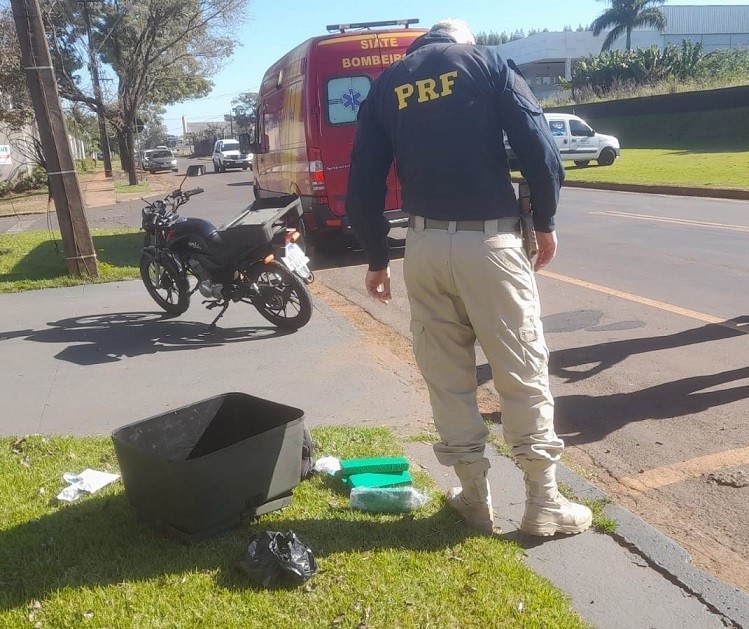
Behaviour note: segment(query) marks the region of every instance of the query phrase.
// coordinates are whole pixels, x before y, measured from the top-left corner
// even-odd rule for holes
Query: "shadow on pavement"
[[[21,337],[28,341],[68,345],[56,355],[57,359],[83,366],[117,362],[125,358],[180,350],[218,347],[226,344],[266,339],[292,334],[296,330],[284,330],[271,326],[260,326],[229,328],[211,328],[205,323],[167,319],[163,314],[143,312],[90,315],[66,319],[48,323],[50,327],[42,330],[0,332],[0,340]]]
[[[749,378],[749,366],[713,374],[690,377],[646,388],[639,391],[598,396],[576,395],[564,395],[555,398],[555,422],[557,433],[566,435],[565,442],[569,445],[578,445],[597,441],[628,424],[648,419],[670,419],[700,413],[712,408],[749,398],[749,384],[710,391],[704,390]]]
[[[698,375],[656,385],[637,391],[596,396],[584,395],[563,395],[555,397],[556,432],[567,435],[564,441],[569,445],[578,445],[597,441],[628,424],[648,419],[669,419],[700,413],[709,409],[749,398],[749,384],[725,388],[728,384],[749,378],[749,367],[742,367],[713,374]],[[573,383],[589,378],[615,366],[630,356],[730,338],[743,336],[749,333],[749,314],[717,324],[710,324],[664,336],[637,338],[566,349],[552,352],[550,358],[550,373]],[[489,365],[484,364],[477,367],[477,376],[480,383],[488,382],[492,377]]]
[[[735,337],[740,337],[749,333],[749,315],[745,315],[716,324],[712,323],[668,335],[636,338],[565,349],[552,352],[550,356],[550,373],[571,383],[586,379],[612,367],[629,357],[635,355],[687,346]],[[599,331],[602,326],[584,328],[590,331]],[[547,323],[544,318],[545,329]]]

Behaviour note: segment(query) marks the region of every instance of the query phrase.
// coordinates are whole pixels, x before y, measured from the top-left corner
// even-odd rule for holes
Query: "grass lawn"
[[[137,518],[126,499],[121,482],[72,504],[60,504],[53,498],[63,486],[62,473],[87,468],[117,471],[117,461],[109,438],[46,438],[34,436],[23,439],[0,438],[0,516],[0,626],[11,629],[33,627],[164,628],[387,627],[476,627],[585,627],[558,590],[525,567],[522,548],[499,537],[474,536],[432,489],[433,501],[410,515],[383,515],[349,510],[347,497],[327,478],[315,477],[296,487],[291,507],[211,540],[186,546],[158,533]],[[320,572],[298,588],[262,589],[234,567],[252,534],[263,530],[292,531],[313,550]],[[326,428],[313,431],[322,454],[343,458],[402,455],[402,450],[390,431],[382,429]],[[430,479],[416,472],[416,485],[431,488]]]
[[[147,181],[143,181],[139,183],[134,185],[130,185],[126,182],[116,183],[114,187],[117,194],[123,194],[146,193],[150,192],[150,186]]]
[[[630,149],[624,148],[620,157],[612,166],[602,167],[593,162],[587,167],[579,167],[570,162],[564,162],[568,181],[575,181],[659,185],[668,185],[711,188],[728,188],[749,189],[749,151],[724,152],[700,151],[692,151],[676,149]]]
[[[15,292],[23,290],[68,286],[90,283],[90,278],[68,276],[62,249],[62,241],[58,232],[53,237],[47,232],[26,232],[18,234],[0,234],[0,292]],[[140,278],[138,264],[144,235],[136,229],[100,229],[91,232],[97,254],[100,274],[95,282],[106,282]]]

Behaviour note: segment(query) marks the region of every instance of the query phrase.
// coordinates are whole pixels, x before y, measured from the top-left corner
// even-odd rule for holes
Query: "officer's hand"
[[[377,271],[368,271],[365,280],[365,286],[369,295],[377,299],[386,305],[391,297],[390,288],[390,270],[389,266],[385,269]]]
[[[556,234],[554,231],[548,233],[536,231],[536,236],[538,248],[538,251],[534,267],[534,271],[539,271],[550,263],[556,254],[558,242]]]

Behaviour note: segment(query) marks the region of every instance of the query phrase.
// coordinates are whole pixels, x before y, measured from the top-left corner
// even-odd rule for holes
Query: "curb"
[[[749,200],[749,190],[743,189],[719,188],[704,188],[668,185],[619,184],[615,183],[574,181],[565,180],[562,187],[591,189],[666,195],[739,200]],[[519,183],[521,178],[513,176],[511,179],[513,183]]]
[[[706,573],[692,564],[689,554],[675,542],[651,525],[619,505],[609,503],[603,511],[617,523],[617,530],[609,534],[621,545],[642,557],[648,565],[670,581],[698,599],[712,611],[722,617],[736,627],[749,627],[749,594]],[[557,464],[558,480],[569,485],[578,498],[588,498],[599,500],[608,496],[582,477],[563,465]]]

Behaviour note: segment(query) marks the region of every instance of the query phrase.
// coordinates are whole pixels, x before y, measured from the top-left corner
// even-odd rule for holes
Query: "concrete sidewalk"
[[[147,193],[116,193],[115,188],[116,181],[114,177],[106,177],[103,170],[92,174],[83,174],[78,176],[85,209],[112,208],[120,203],[146,196],[160,195],[171,191],[178,186],[180,177],[176,176],[171,173],[163,173],[157,176],[150,175],[146,173],[139,173],[139,177],[149,182],[151,190]],[[54,201],[48,198],[46,193],[15,197],[11,199],[0,199],[0,217],[24,216],[23,223],[28,224],[34,222],[34,215],[50,213],[55,215],[56,209]]]
[[[86,181],[81,181],[81,186],[84,199],[85,208],[93,208],[114,205],[117,201],[117,197],[114,186],[115,182],[114,177],[106,177],[103,170],[94,174],[91,178]]]
[[[310,324],[295,333],[284,333],[268,324],[251,306],[232,305],[216,330],[206,328],[213,316],[195,298],[190,310],[177,319],[164,319],[139,282],[123,282],[0,295],[0,346],[4,351],[0,367],[1,434],[105,434],[122,425],[228,391],[241,391],[304,409],[308,426],[336,425],[387,426],[403,437],[422,434],[432,429],[428,399],[419,374],[391,353],[373,343],[318,299]],[[606,511],[619,524],[615,536],[588,532],[579,536],[548,539],[527,537],[517,531],[524,501],[522,476],[510,460],[493,451],[491,477],[495,509],[505,537],[524,547],[529,566],[569,595],[573,608],[593,626],[606,629],[639,627],[676,628],[749,627],[749,596],[695,568],[684,551],[643,521],[613,504]],[[411,463],[428,471],[442,491],[457,483],[452,470],[438,466],[429,445],[404,441]],[[570,485],[579,497],[600,497],[600,492],[583,479],[562,468],[559,478]]]

